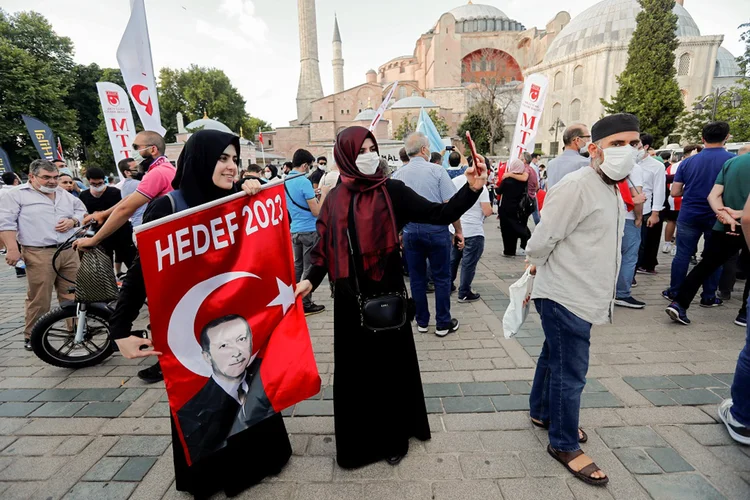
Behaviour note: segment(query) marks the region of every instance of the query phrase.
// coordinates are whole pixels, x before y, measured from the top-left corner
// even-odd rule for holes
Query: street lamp
[[[549,134],[555,133],[555,140],[556,150],[554,154],[559,153],[558,132],[565,129],[565,125],[558,116],[552,126],[549,130]]]
[[[740,106],[742,102],[742,98],[739,93],[736,92],[731,89],[727,89],[721,92],[719,88],[716,88],[714,93],[706,96],[702,99],[694,106],[694,110],[699,112],[705,109],[704,103],[711,97],[713,97],[713,103],[711,117],[711,121],[715,121],[717,110],[717,108],[720,97],[731,92],[732,96],[730,103],[733,108],[736,108]]]

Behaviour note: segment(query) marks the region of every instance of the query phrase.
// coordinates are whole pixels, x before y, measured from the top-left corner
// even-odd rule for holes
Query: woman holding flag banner
[[[364,127],[346,128],[338,135],[334,151],[336,163],[340,171],[340,184],[326,196],[317,224],[320,239],[312,253],[312,267],[305,280],[298,284],[296,294],[304,296],[320,285],[327,273],[335,283],[334,300],[334,409],[337,461],[342,468],[356,468],[385,459],[394,466],[407,454],[409,438],[431,439],[410,318],[390,323],[384,328],[373,329],[365,318],[362,307],[363,299],[389,297],[397,310],[400,298],[406,318],[406,296],[399,246],[399,230],[408,222],[449,225],[474,205],[487,180],[486,166],[482,163],[466,171],[468,182],[448,203],[432,203],[421,197],[403,183],[378,174],[379,152],[375,136]]]

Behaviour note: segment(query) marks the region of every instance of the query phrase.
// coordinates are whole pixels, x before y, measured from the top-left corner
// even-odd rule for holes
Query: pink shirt
[[[151,200],[164,195],[172,191],[173,189],[171,184],[176,174],[176,169],[164,155],[155,160],[138,186],[137,191]]]
[[[539,189],[539,183],[538,178],[534,170],[530,165],[526,165],[525,170],[529,175],[528,182],[527,180],[528,186],[528,195],[532,198],[536,198],[537,193]]]

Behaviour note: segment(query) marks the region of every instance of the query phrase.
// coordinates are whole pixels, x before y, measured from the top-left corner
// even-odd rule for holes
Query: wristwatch
[[[81,224],[79,220],[75,218],[71,218],[74,222],[74,228],[77,227],[79,227]]]

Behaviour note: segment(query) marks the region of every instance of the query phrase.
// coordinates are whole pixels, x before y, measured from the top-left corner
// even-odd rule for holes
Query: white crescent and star
[[[256,275],[246,272],[228,272],[213,277],[196,284],[184,295],[175,308],[169,322],[167,338],[169,347],[174,355],[183,366],[199,376],[211,377],[212,369],[202,356],[202,349],[198,341],[193,334],[198,310],[209,295],[220,287],[236,279],[249,278],[262,279]],[[285,284],[282,280],[276,277],[279,294],[267,307],[281,306],[284,315],[295,301],[293,286]]]

